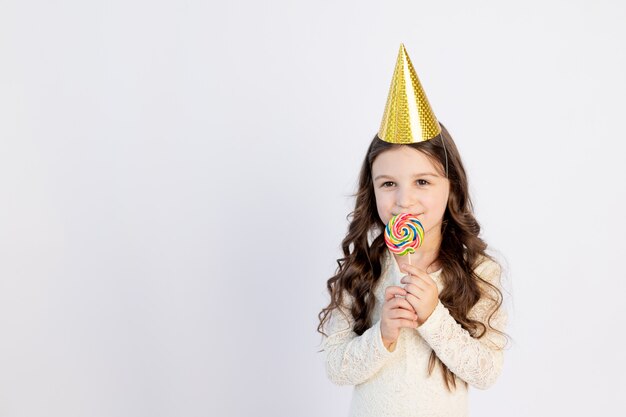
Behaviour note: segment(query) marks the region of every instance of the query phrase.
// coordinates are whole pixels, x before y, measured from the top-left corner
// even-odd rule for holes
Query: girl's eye
[[[382,185],[382,187],[388,187],[394,184],[393,182],[387,181],[389,182],[384,182]]]
[[[428,185],[429,183],[428,181],[421,179],[417,180],[418,184],[421,185]]]

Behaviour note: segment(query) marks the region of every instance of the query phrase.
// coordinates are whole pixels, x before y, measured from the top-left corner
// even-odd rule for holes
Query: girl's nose
[[[407,209],[414,205],[415,203],[415,197],[410,191],[406,190],[399,190],[396,196],[396,204],[399,208],[403,209]]]

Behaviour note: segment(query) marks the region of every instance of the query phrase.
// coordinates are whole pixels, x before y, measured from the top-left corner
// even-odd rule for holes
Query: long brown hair
[[[390,144],[375,136],[369,147],[361,168],[355,208],[348,216],[350,220],[348,232],[341,244],[344,257],[337,260],[338,266],[335,274],[327,282],[327,288],[330,294],[330,303],[318,315],[320,322],[316,331],[324,335],[323,328],[332,310],[344,305],[342,300],[344,291],[352,297],[350,312],[354,320],[353,331],[359,336],[371,327],[371,314],[375,305],[374,288],[381,275],[381,260],[386,248],[383,233],[384,226],[377,213],[371,168],[376,157],[392,147],[409,146],[424,153],[444,172],[447,160],[448,178],[450,182],[450,192],[442,224],[442,240],[437,260],[442,266],[441,276],[444,286],[439,298],[455,320],[475,338],[480,338],[487,330],[485,324],[468,317],[469,311],[479,300],[483,294],[479,281],[490,287],[497,296],[497,306],[490,314],[487,325],[491,328],[490,322],[497,309],[502,305],[502,293],[497,287],[479,277],[474,271],[483,256],[497,262],[485,252],[487,245],[479,236],[480,227],[473,214],[473,206],[469,195],[467,177],[457,148],[446,128],[442,125],[442,133],[435,138],[427,141],[405,145]],[[456,388],[455,376],[432,351],[429,361],[429,376],[438,362],[448,389]],[[369,245],[369,237],[373,231],[376,236]],[[495,328],[496,333],[506,335]]]

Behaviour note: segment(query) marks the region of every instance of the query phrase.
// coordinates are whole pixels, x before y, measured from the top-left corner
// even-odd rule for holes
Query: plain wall
[[[316,315],[329,299],[324,285],[335,269],[362,157],[379,126],[400,42],[404,42],[436,114],[453,135],[464,160],[483,237],[505,263],[510,345],[501,377],[489,391],[471,390],[471,413],[476,416],[623,415],[625,357],[623,353],[625,274],[623,266],[625,182],[626,4],[619,1],[386,1],[302,2],[280,1],[2,1],[0,12],[0,417],[83,416],[345,416],[352,388],[332,386],[325,374]]]

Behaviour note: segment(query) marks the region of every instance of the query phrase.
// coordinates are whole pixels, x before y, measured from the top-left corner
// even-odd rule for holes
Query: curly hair
[[[318,314],[319,322],[317,331],[324,335],[323,328],[331,312],[343,305],[344,292],[351,297],[350,313],[354,319],[353,331],[359,336],[372,326],[371,317],[376,301],[373,293],[382,271],[381,260],[386,249],[383,232],[385,225],[378,216],[372,177],[372,164],[377,156],[393,147],[409,146],[423,153],[443,170],[447,160],[450,192],[442,224],[442,239],[437,260],[442,267],[441,276],[444,286],[439,298],[455,320],[475,338],[481,338],[487,331],[486,324],[468,317],[470,310],[486,294],[480,287],[481,282],[496,293],[496,306],[487,319],[487,325],[499,334],[506,334],[490,326],[491,319],[502,304],[503,297],[500,289],[478,276],[474,271],[483,257],[497,262],[486,253],[487,245],[479,236],[480,226],[474,216],[472,203],[470,199],[466,174],[457,148],[446,128],[442,125],[442,133],[431,140],[404,145],[393,144],[383,141],[377,135],[373,138],[361,167],[354,211],[347,216],[350,222],[347,234],[341,244],[344,257],[337,260],[338,267],[334,276],[327,280],[327,289],[330,294],[330,303]],[[439,363],[448,390],[456,387],[456,377],[436,355],[433,350],[429,359],[428,375]],[[369,243],[373,235],[377,236]]]

